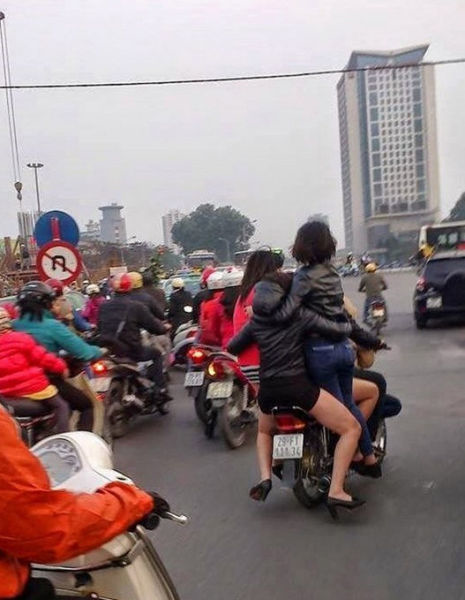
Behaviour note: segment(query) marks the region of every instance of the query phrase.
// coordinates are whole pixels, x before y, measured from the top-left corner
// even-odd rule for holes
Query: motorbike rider
[[[200,316],[200,322],[199,343],[211,346],[221,346],[221,340],[214,326],[214,321],[217,308],[217,304],[223,293],[224,285],[224,272],[216,271],[208,277],[207,281],[208,295],[201,305]]]
[[[49,351],[57,354],[61,351],[65,351],[72,358],[86,362],[95,361],[105,353],[102,349],[88,344],[66,326],[54,317],[51,311],[55,295],[52,288],[42,282],[34,281],[28,283],[20,290],[17,301],[21,316],[13,321],[13,329],[30,334],[35,340]],[[80,415],[78,425],[78,429],[92,431],[94,418],[92,402],[87,395],[63,378],[51,376],[51,381],[56,387],[60,395],[70,406],[72,410],[79,411]]]
[[[385,280],[383,276],[377,272],[378,267],[375,262],[370,262],[365,268],[365,273],[361,279],[358,291],[362,293],[366,293],[366,296],[364,308],[364,322],[366,322],[368,318],[369,308],[371,303],[376,300],[382,301],[386,307],[386,303],[382,292],[388,288]],[[387,323],[387,311],[385,308],[385,319]]]
[[[327,500],[328,507],[332,510],[337,506],[352,509],[362,505],[364,501],[351,497],[344,489],[345,476],[356,450],[361,430],[360,426],[344,405],[330,394],[313,383],[308,377],[303,349],[304,339],[310,331],[340,339],[351,331],[348,323],[332,321],[312,311],[299,309],[285,325],[275,322],[270,317],[285,298],[292,284],[292,276],[281,271],[266,276],[264,281],[257,284],[257,295],[263,299],[263,304],[253,303],[259,310],[254,312],[252,319],[228,345],[228,351],[238,354],[255,341],[260,349],[260,389],[258,399],[260,409],[264,416],[260,419],[257,449],[261,475],[261,482],[250,490],[250,495],[255,500],[265,500],[271,488],[272,436],[274,425],[271,409],[275,406],[298,406],[310,412],[319,422],[339,435],[335,453],[332,477]]]
[[[165,292],[161,288],[156,286],[154,281],[154,277],[150,269],[145,269],[142,274],[143,282],[143,288],[144,292],[152,296],[157,303],[164,315],[168,307]]]
[[[208,265],[203,271],[201,277],[200,287],[200,291],[196,294],[193,300],[193,308],[192,319],[193,323],[199,323],[200,317],[201,306],[204,301],[208,299],[209,295],[207,284],[208,279],[211,274],[215,272],[214,268]]]
[[[135,301],[140,302],[146,306],[153,317],[162,321],[166,318],[164,312],[160,307],[153,297],[145,292],[143,286],[143,277],[141,273],[133,271],[129,273],[132,283],[131,298]]]
[[[128,358],[136,362],[145,361],[153,361],[148,370],[148,375],[158,387],[161,394],[170,400],[163,371],[163,360],[160,351],[152,346],[146,346],[142,345],[141,328],[154,335],[162,335],[171,329],[169,325],[165,325],[159,320],[153,317],[146,306],[142,303],[134,300],[130,293],[132,288],[132,279],[128,273],[116,274],[112,281],[114,297],[101,306],[97,328],[103,344],[111,346],[115,354]]]
[[[107,300],[102,296],[101,291],[98,285],[91,283],[86,288],[86,292],[88,299],[82,311],[82,317],[88,321],[92,327],[96,327],[97,324],[99,311],[102,304]]]
[[[168,320],[172,326],[172,338],[180,326],[192,320],[193,300],[191,293],[185,289],[185,281],[181,278],[176,278],[171,281],[172,288],[172,292],[169,299]]]
[[[49,279],[44,283],[52,288],[55,294],[55,299],[52,306],[52,312],[54,316],[66,325],[73,328],[77,332],[83,332],[91,330],[91,325],[79,312],[74,309],[70,301],[64,295],[65,287],[63,283],[56,279]]]
[[[10,316],[4,308],[0,307],[0,393],[6,400],[10,400],[13,410],[15,401],[26,399],[42,402],[48,409],[55,412],[56,424],[56,432],[61,433],[69,430],[70,409],[68,405],[58,394],[57,388],[49,383],[46,372],[67,376],[68,372],[66,363],[55,355],[48,352],[27,334],[13,331]]]
[[[146,493],[135,486],[119,482],[113,482],[91,494],[51,489],[48,475],[39,461],[20,440],[16,423],[0,405],[0,434],[2,442],[0,446],[0,487],[2,491],[0,505],[0,597],[13,600],[53,600],[55,596],[52,585],[46,580],[30,579],[30,563],[52,563],[61,562],[96,549],[140,521],[150,513],[162,514],[170,509],[168,503],[155,493]]]
[[[212,330],[214,333],[214,337],[219,339],[221,347],[225,348],[234,335],[234,326],[233,319],[234,311],[240,292],[240,286],[244,275],[243,271],[236,269],[232,269],[224,274],[223,282],[224,286],[223,294],[219,297],[216,303],[212,318]]]

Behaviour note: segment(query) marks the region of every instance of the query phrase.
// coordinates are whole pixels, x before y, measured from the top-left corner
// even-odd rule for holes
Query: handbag
[[[373,364],[375,360],[375,351],[371,349],[367,349],[357,346],[356,349],[356,362],[357,366],[361,369],[369,369]]]

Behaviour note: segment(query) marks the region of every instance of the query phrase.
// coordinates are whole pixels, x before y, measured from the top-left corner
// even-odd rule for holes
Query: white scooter
[[[137,525],[133,531],[123,533],[94,551],[67,561],[59,565],[33,565],[33,575],[49,579],[56,588],[58,598],[88,598],[94,600],[179,600],[178,593],[150,539],[141,525]],[[38,457],[47,471],[54,488],[91,493],[114,480],[131,484],[131,480],[113,469],[111,450],[100,437],[88,432],[78,431],[56,435],[43,440],[32,448],[32,452]],[[188,522],[188,517],[166,512],[163,517],[183,525]]]

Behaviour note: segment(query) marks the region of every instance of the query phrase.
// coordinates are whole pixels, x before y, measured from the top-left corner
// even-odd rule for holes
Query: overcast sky
[[[342,244],[342,212],[336,91],[337,75],[305,79],[144,88],[20,91],[15,93],[21,162],[39,161],[46,164],[40,173],[43,208],[68,210],[80,223],[99,218],[98,206],[115,201],[124,204],[128,233],[142,240],[161,241],[161,215],[172,207],[188,212],[204,201],[232,205],[258,221],[257,242],[288,246],[297,226],[315,211],[329,214],[331,225]],[[465,57],[465,3],[461,0],[350,0],[145,0],[0,0],[0,9],[6,13],[13,83],[53,83],[143,80],[259,74],[344,67],[353,49],[392,49],[428,42],[432,45],[425,58],[432,60]],[[442,210],[445,214],[465,187],[465,64],[436,68]],[[17,234],[15,198],[4,97],[0,95],[0,235]],[[35,201],[32,172],[23,167],[24,208],[31,209]]]

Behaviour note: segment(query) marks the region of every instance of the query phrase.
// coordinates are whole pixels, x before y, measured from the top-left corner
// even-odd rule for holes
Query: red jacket
[[[250,317],[245,310],[252,307],[254,294],[254,289],[252,289],[246,299],[242,300],[239,298],[236,304],[233,317],[234,336],[250,321]],[[252,344],[239,355],[238,359],[240,366],[258,366],[260,363],[260,355],[258,347],[256,344]]]
[[[233,319],[227,315],[224,307],[221,303],[222,296],[219,296],[214,305],[212,305],[212,330],[214,337],[220,340],[220,347],[225,348],[234,335]]]
[[[85,553],[100,546],[126,530],[153,509],[153,500],[149,495],[135,487],[121,483],[112,483],[92,494],[76,494],[71,492],[51,489],[48,476],[38,459],[31,453],[19,438],[15,423],[0,406],[0,516],[0,598],[13,598],[21,594],[29,575],[29,563],[57,563]]]
[[[0,335],[0,395],[7,397],[20,397],[42,391],[48,386],[49,382],[44,371],[61,374],[67,369],[65,362],[36,343],[32,337],[25,333],[13,331],[7,331]]]
[[[221,340],[219,332],[215,326],[215,321],[217,317],[218,303],[224,293],[220,290],[214,292],[214,295],[212,299],[203,301],[201,305],[200,320],[199,322],[201,331],[200,336],[200,343],[202,344],[214,346],[221,346]]]

